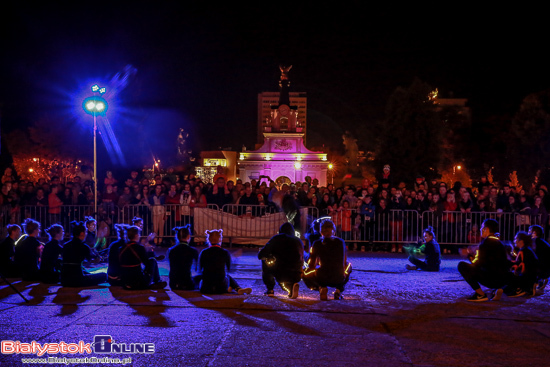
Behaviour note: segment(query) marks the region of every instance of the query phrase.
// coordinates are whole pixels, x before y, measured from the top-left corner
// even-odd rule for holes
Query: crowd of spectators
[[[315,216],[331,216],[338,226],[339,232],[344,239],[349,239],[356,223],[376,220],[376,216],[395,210],[413,211],[418,213],[431,212],[440,215],[446,212],[479,213],[515,213],[530,217],[537,216],[544,227],[548,227],[548,213],[550,209],[550,197],[544,185],[520,190],[506,182],[500,186],[492,183],[483,175],[475,186],[467,187],[458,182],[451,186],[436,179],[427,181],[419,175],[413,182],[393,184],[388,166],[376,184],[365,178],[358,186],[349,184],[320,186],[318,180],[306,177],[304,182],[295,182],[277,187],[274,181],[266,177],[245,182],[239,179],[234,182],[221,176],[214,178],[214,183],[206,183],[192,174],[182,178],[170,170],[163,174],[158,173],[151,178],[141,176],[139,171],[132,171],[128,177],[116,177],[109,170],[98,184],[98,207],[100,212],[95,214],[112,215],[128,206],[137,205],[148,207],[155,233],[161,238],[164,234],[163,221],[165,217],[163,206],[178,204],[178,216],[192,216],[193,207],[214,204],[221,208],[226,204],[275,207],[280,206],[274,199],[274,192],[281,192],[293,198],[298,206],[316,208]],[[62,213],[62,208],[69,205],[90,206],[94,204],[94,186],[90,172],[81,172],[71,179],[54,176],[48,181],[42,178],[35,182],[17,179],[12,169],[7,167],[2,177],[0,203],[3,226],[21,221],[21,207],[45,207],[52,222]]]

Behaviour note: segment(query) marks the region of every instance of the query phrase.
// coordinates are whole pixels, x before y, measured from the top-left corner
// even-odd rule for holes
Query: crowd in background
[[[389,166],[385,166],[382,174],[375,183],[365,178],[358,186],[349,184],[320,186],[316,178],[306,177],[304,181],[277,186],[271,178],[265,177],[244,182],[239,179],[235,181],[225,179],[223,175],[214,178],[214,183],[206,183],[193,174],[183,177],[176,175],[173,170],[146,178],[137,171],[133,171],[126,177],[116,177],[108,170],[98,184],[98,216],[107,216],[132,205],[145,206],[152,219],[153,229],[160,238],[164,235],[162,221],[165,213],[161,206],[178,205],[178,216],[192,216],[194,207],[205,207],[209,204],[215,204],[221,207],[226,204],[237,204],[245,206],[259,205],[274,208],[281,205],[274,199],[276,191],[292,198],[299,207],[317,208],[315,216],[331,216],[338,226],[339,232],[345,240],[357,222],[365,223],[365,219],[375,221],[376,216],[394,210],[414,211],[418,213],[431,212],[440,215],[445,212],[479,213],[516,213],[528,216],[537,216],[544,228],[548,226],[548,214],[550,207],[550,197],[544,185],[519,190],[507,182],[497,185],[489,182],[486,176],[482,176],[477,184],[467,187],[458,182],[451,186],[436,179],[427,181],[424,177],[418,176],[410,182],[393,183]],[[26,217],[21,215],[23,207],[46,207],[51,225],[63,213],[63,207],[73,205],[93,205],[95,200],[91,171],[82,171],[70,179],[54,176],[49,180],[42,178],[35,182],[18,179],[11,168],[7,168],[2,177],[2,187],[0,197],[0,211],[3,226],[21,221]]]

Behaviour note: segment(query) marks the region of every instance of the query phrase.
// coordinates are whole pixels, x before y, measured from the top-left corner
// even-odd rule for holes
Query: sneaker
[[[473,295],[468,298],[467,297],[467,301],[474,302],[481,302],[488,301],[488,298],[486,294],[480,295],[476,292]]]
[[[409,270],[417,270],[417,267],[413,265],[407,264],[406,265],[406,269]]]
[[[516,297],[520,297],[526,294],[526,292],[520,288],[517,288],[513,293],[508,295],[508,297],[514,298]]]
[[[298,298],[299,292],[299,283],[294,283],[294,284],[291,290],[288,295],[289,298],[294,299]]]
[[[263,294],[266,296],[273,297],[275,296],[274,291],[275,290],[268,290]]]
[[[548,278],[541,280],[538,284],[537,290],[538,289],[540,291],[544,290],[544,289],[546,286],[548,282]]]
[[[252,291],[252,289],[250,288],[239,288],[237,289],[236,290],[238,295],[250,294]]]
[[[158,281],[160,282],[152,283],[149,288],[152,289],[163,289],[167,286],[167,282],[165,281]]]
[[[328,288],[326,287],[321,287],[320,290],[320,300],[328,300]]]
[[[503,290],[501,287],[494,292],[493,298],[492,296],[491,301],[499,301],[501,298],[503,294]]]
[[[343,297],[340,290],[336,289],[334,293],[334,300],[342,300],[343,298]]]

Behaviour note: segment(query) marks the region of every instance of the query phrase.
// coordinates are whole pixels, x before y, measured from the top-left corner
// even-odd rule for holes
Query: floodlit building
[[[267,176],[278,183],[304,181],[306,176],[319,180],[319,185],[323,186],[327,184],[327,171],[328,167],[327,154],[323,152],[314,152],[307,149],[304,144],[304,128],[298,106],[292,103],[290,96],[290,81],[287,75],[291,67],[281,68],[281,75],[279,83],[279,98],[276,104],[271,104],[269,116],[265,122],[261,124],[263,143],[259,149],[252,151],[243,150],[239,155],[238,163],[239,169],[239,177],[245,182],[254,179],[258,180],[263,176]]]

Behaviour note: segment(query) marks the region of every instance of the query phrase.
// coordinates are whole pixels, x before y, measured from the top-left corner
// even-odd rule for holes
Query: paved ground
[[[456,271],[458,256],[446,256],[440,274],[406,271],[404,254],[349,252],[354,269],[343,300],[318,301],[318,293],[301,288],[300,298],[291,301],[279,290],[276,298],[265,297],[256,249],[233,248],[234,266],[232,274],[242,286],[251,286],[254,292],[248,296],[230,295],[206,296],[199,293],[169,290],[128,292],[114,287],[75,289],[16,281],[15,286],[31,301],[27,304],[4,283],[0,283],[0,340],[46,343],[64,341],[68,343],[91,343],[95,335],[111,335],[115,343],[155,343],[155,353],[147,355],[127,354],[108,356],[119,358],[131,358],[133,366],[453,366],[550,366],[550,291],[530,298],[503,298],[500,302],[470,303],[463,300],[472,292]],[[0,354],[0,366],[21,366],[21,359],[34,356]],[[168,276],[167,264],[164,260],[160,274]],[[76,357],[103,357],[99,353]]]

